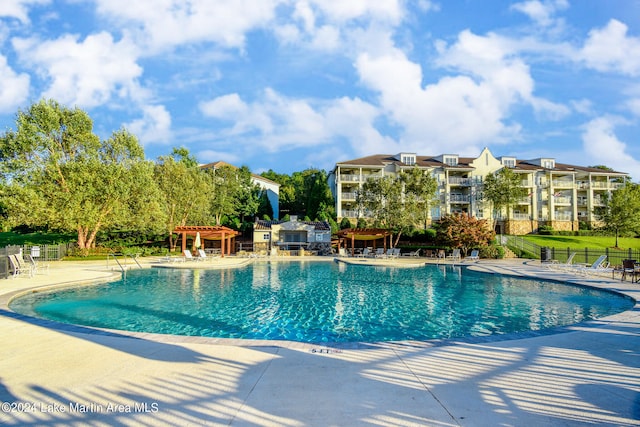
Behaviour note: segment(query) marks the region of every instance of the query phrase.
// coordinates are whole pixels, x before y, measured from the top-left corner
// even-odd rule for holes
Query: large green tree
[[[615,246],[618,247],[618,239],[621,232],[640,232],[640,185],[628,181],[624,186],[613,191],[610,196],[605,198],[605,207],[596,211],[604,223],[606,228],[615,234]]]
[[[97,232],[103,228],[144,227],[148,224],[155,224],[162,215],[157,202],[158,191],[153,178],[153,163],[145,161],[143,150],[135,137],[124,129],[115,132],[106,141],[101,141],[93,132],[93,123],[87,113],[77,108],[69,109],[52,100],[43,100],[34,104],[27,110],[17,112],[16,130],[9,130],[1,138],[3,184],[2,195],[12,225],[22,224],[78,233],[78,246],[83,250],[94,246]]]
[[[435,195],[436,187],[435,179],[429,174],[418,168],[407,171],[402,171],[395,176],[387,175],[380,178],[366,180],[357,196],[359,209],[367,215],[372,217],[375,225],[391,230],[396,234],[395,246],[403,233],[408,231],[417,225],[424,225],[428,217],[430,202]]]
[[[494,213],[494,222],[497,221],[497,213],[506,210],[506,216],[507,222],[510,220],[512,208],[517,202],[528,194],[528,190],[521,185],[522,177],[509,168],[505,167],[496,172],[487,175],[484,180],[482,192],[482,199],[488,201],[492,204]]]
[[[172,232],[176,226],[184,226],[190,223],[198,225],[210,223],[210,198],[213,193],[213,188],[204,171],[199,168],[196,159],[184,148],[174,148],[171,155],[159,157],[155,167],[155,179],[163,194],[162,201],[165,214],[165,230],[168,234],[171,249],[175,249],[176,241]]]

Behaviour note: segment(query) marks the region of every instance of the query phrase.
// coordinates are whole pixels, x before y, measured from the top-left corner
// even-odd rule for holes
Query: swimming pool
[[[257,262],[239,269],[208,270],[172,269],[129,270],[125,280],[48,292],[34,293],[12,300],[10,308],[20,313],[61,322],[121,330],[195,336],[311,342],[336,342],[418,340],[485,336],[551,328],[606,316],[626,310],[633,306],[632,299],[613,293],[553,282],[479,273],[459,267],[430,265],[418,268],[392,268],[325,262]]]

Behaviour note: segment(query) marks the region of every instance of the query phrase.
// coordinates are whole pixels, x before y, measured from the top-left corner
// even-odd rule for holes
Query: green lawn
[[[615,245],[615,237],[575,236],[556,236],[534,235],[521,236],[531,242],[543,247],[563,248],[582,249],[587,248],[600,249],[613,248]],[[640,250],[640,238],[618,238],[618,246],[622,249],[636,249]]]
[[[42,233],[38,232],[21,234],[13,232],[0,232],[0,247],[4,247],[10,245],[22,245],[26,244],[33,245],[60,244],[75,240],[77,238],[77,234],[61,233]]]

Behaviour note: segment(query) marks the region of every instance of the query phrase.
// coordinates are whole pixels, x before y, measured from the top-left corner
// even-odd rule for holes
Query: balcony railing
[[[342,193],[342,200],[348,200],[355,201],[357,198],[357,193],[353,192],[345,192],[347,193]]]
[[[574,187],[574,183],[573,181],[561,180],[555,180],[552,182],[554,187],[563,188],[572,188]]]
[[[348,174],[343,174],[341,175],[340,176],[340,181],[343,182],[361,182],[360,175],[351,174],[347,175]]]
[[[469,178],[453,177],[449,177],[447,182],[451,185],[454,185],[467,186],[471,185],[471,181]]]
[[[449,202],[454,203],[469,203],[470,199],[470,196],[468,195],[451,194],[449,197]]]
[[[571,213],[561,212],[555,212],[554,217],[555,220],[562,221],[571,221],[572,219],[572,215]]]
[[[561,196],[554,196],[554,202],[557,204],[570,204],[572,203],[572,199],[571,197]]]

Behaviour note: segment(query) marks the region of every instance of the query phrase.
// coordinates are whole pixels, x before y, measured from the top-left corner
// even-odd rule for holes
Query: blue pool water
[[[14,300],[10,306],[16,312],[62,322],[131,331],[211,337],[322,342],[417,340],[493,335],[557,327],[610,315],[633,307],[631,299],[612,293],[552,282],[478,273],[460,267],[434,266],[407,269],[353,265],[325,262],[261,262],[239,269],[213,270],[159,269],[136,270],[128,272],[125,280],[46,293],[35,293]]]

